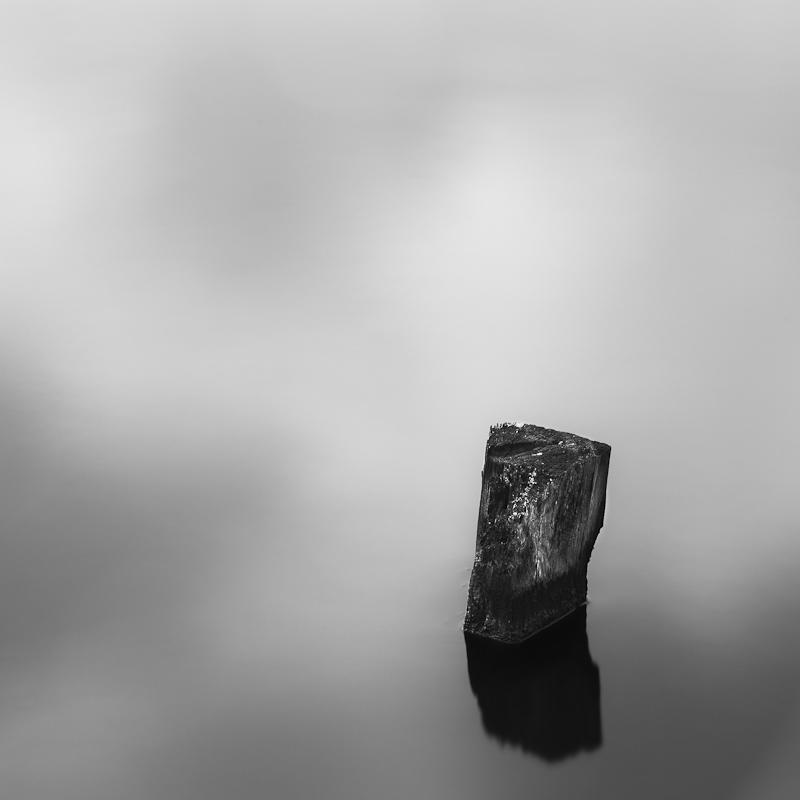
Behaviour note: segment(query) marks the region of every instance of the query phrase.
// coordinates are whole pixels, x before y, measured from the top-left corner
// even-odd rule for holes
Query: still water
[[[797,3],[408,3],[22,2],[2,2],[0,241],[0,798],[11,800],[464,800],[535,798],[796,800],[800,795],[800,528],[798,524],[800,220],[800,15]],[[610,443],[612,450],[605,523],[591,560],[587,608],[514,659],[469,648],[460,629],[473,555],[483,450],[489,425],[519,419]]]
[[[800,747],[797,548],[783,489],[723,458],[687,462],[680,450],[663,459],[669,437],[641,441],[625,428],[580,430],[613,442],[606,520],[589,566],[589,604],[511,655],[466,640],[460,628],[473,552],[484,429],[476,424],[475,435],[444,434],[427,470],[419,469],[415,442],[395,442],[393,470],[313,471],[303,454],[265,463],[248,451],[205,458],[160,448],[124,460],[42,440],[5,476],[6,556],[1,570],[0,773],[9,797],[37,800],[197,800],[409,798],[795,798]],[[772,503],[742,502],[754,487]],[[12,490],[17,480],[35,488],[35,497]]]

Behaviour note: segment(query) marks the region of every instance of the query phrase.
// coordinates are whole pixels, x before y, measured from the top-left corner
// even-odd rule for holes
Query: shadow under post
[[[567,617],[521,644],[507,646],[465,633],[465,638],[470,685],[476,697],[486,733],[506,744],[511,744],[551,762],[600,747],[602,741],[601,726],[599,670],[590,655],[586,627],[586,607],[582,606]]]

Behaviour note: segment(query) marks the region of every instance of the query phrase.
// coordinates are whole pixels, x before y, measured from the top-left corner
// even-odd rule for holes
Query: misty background
[[[573,796],[593,789],[603,796],[793,798],[800,783],[798,447],[800,238],[800,10],[791,2],[329,3],[9,2],[0,9],[0,788],[15,800],[162,800],[222,798]],[[603,749],[553,767],[486,739],[467,681],[460,627],[473,551],[484,444],[491,422],[522,420],[606,441],[613,446],[606,520],[590,568],[589,640],[602,677]]]

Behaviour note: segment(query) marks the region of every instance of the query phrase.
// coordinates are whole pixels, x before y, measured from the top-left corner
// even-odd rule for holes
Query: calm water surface
[[[614,445],[607,516],[590,565],[590,603],[513,658],[477,647],[460,630],[473,551],[484,430],[478,427],[471,443],[457,431],[443,435],[428,470],[420,471],[415,442],[397,446],[394,471],[316,472],[315,484],[299,479],[310,473],[290,457],[270,464],[240,454],[198,460],[160,449],[137,460],[105,462],[43,444],[7,475],[8,554],[3,566],[0,748],[4,784],[15,798],[193,800],[256,798],[556,798],[792,797],[797,785],[800,747],[797,555],[789,506],[767,478],[742,474],[733,461],[685,462],[681,453],[660,460],[667,444],[636,439],[623,427],[600,435]],[[17,479],[36,487],[37,502],[11,489]],[[740,499],[755,488],[773,503],[752,504]]]
[[[0,798],[12,800],[456,800],[535,798],[795,800],[800,797],[800,527],[798,523],[800,220],[800,14],[795,3],[485,3],[418,2],[360,3],[13,2],[0,3],[3,68],[0,270]],[[472,561],[484,446],[491,423],[522,420],[609,442],[612,448],[606,517],[589,569],[589,606],[562,630],[512,661],[469,648],[460,629]]]

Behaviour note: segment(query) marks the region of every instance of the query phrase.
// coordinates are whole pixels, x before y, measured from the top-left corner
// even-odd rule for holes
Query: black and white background
[[[0,13],[0,795],[17,800],[232,800],[300,798],[794,798],[800,790],[800,527],[799,496],[800,9],[792,2],[509,2],[131,2],[6,0]],[[483,448],[491,422],[520,419],[605,441],[613,446],[606,521],[589,570],[588,642],[600,672],[603,742],[600,748],[553,765],[487,737],[469,686],[460,624],[473,552]]]

